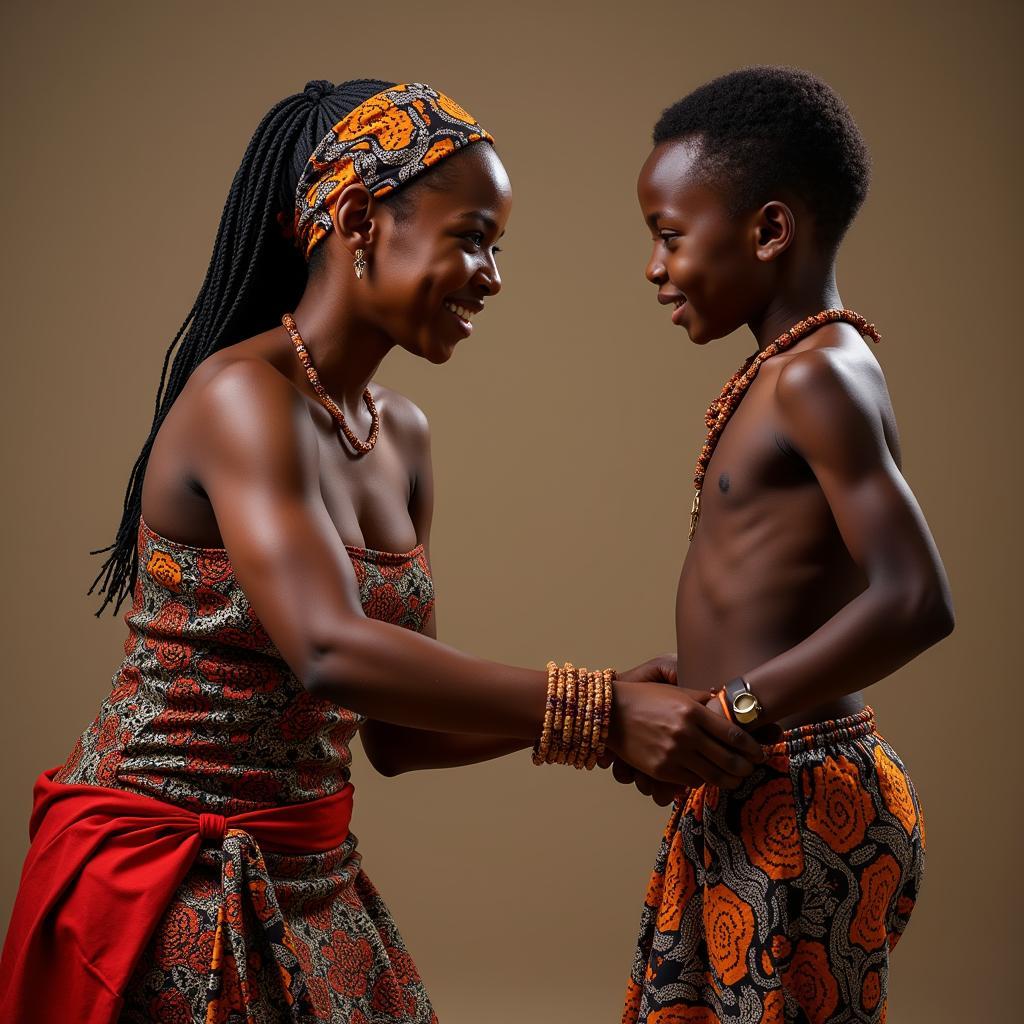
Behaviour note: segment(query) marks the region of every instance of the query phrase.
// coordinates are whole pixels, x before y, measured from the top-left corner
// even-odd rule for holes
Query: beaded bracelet
[[[567,757],[572,745],[572,738],[575,726],[575,721],[577,702],[577,672],[570,662],[565,665],[566,681],[565,711],[561,746],[555,763],[567,764]]]
[[[590,756],[592,745],[592,726],[595,700],[596,680],[601,674],[597,672],[587,672],[587,688],[583,719],[578,751],[575,761],[575,768],[584,769]]]
[[[579,757],[583,749],[584,737],[586,726],[586,710],[588,702],[592,700],[590,682],[590,672],[585,668],[579,668],[578,674],[579,683],[577,713],[572,740],[572,746],[568,762],[574,767],[579,768]]]
[[[566,688],[566,673],[565,666],[556,669],[557,680],[556,685],[556,709],[554,719],[552,741],[555,753],[561,748],[561,741],[565,710]],[[546,757],[547,764],[552,762],[552,757]]]
[[[600,738],[600,750],[602,754],[605,748],[609,732],[611,716],[613,693],[612,684],[616,676],[614,670],[606,669],[603,674],[604,690],[604,710]]]
[[[584,767],[588,770],[592,770],[596,765],[598,758],[598,750],[601,746],[601,733],[604,714],[605,700],[604,672],[595,672],[594,699],[594,711],[591,725],[590,748]]]
[[[545,714],[541,737],[533,754],[533,764],[539,765],[545,762],[550,748],[556,703],[556,684],[558,668],[554,661],[549,661],[547,666],[548,680],[548,687],[545,708]]]
[[[541,735],[534,745],[533,760],[535,764],[569,764],[578,769],[593,769],[605,750],[610,723],[615,672],[610,669],[595,671],[575,667],[567,662],[560,669],[553,660],[547,664],[548,686]]]

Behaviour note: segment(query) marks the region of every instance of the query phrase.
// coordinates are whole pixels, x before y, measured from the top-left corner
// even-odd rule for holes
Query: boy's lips
[[[673,324],[678,325],[682,324],[681,315],[682,311],[687,307],[687,301],[686,297],[683,293],[673,292],[659,292],[658,297],[659,303],[666,305],[673,304],[675,307],[671,317]]]

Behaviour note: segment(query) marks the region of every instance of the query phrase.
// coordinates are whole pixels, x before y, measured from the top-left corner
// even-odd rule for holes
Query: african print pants
[[[781,742],[765,748],[769,759],[731,793],[708,785],[687,791],[675,802],[649,883],[622,1024],[876,1024],[885,1021],[890,951],[907,925],[921,881],[925,846],[924,823],[915,789],[899,757],[874,729],[874,713],[868,707],[856,715],[784,732]]]

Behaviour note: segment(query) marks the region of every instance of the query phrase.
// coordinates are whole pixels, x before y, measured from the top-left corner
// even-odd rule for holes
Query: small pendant
[[[694,496],[690,512],[690,524],[688,538],[691,542],[693,540],[700,514],[700,491],[696,490]]]

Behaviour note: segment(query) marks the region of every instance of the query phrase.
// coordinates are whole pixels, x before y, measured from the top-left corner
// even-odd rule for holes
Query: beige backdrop
[[[125,630],[120,618],[95,619],[85,590],[117,525],[127,473],[148,428],[162,355],[201,281],[226,190],[252,130],[268,106],[314,77],[425,80],[460,98],[496,135],[514,185],[515,207],[503,255],[505,290],[449,365],[438,369],[396,353],[380,376],[418,401],[432,418],[438,495],[434,547],[442,639],[484,656],[540,666],[551,656],[625,666],[674,646],[673,603],[704,405],[752,346],[744,336],[698,351],[669,322],[642,273],[649,246],[633,192],[653,122],[663,107],[711,76],[751,62],[797,63],[826,77],[846,98],[874,153],[873,190],[843,249],[839,279],[843,300],[875,321],[905,444],[905,469],[946,560],[959,614],[955,635],[870,692],[884,731],[911,767],[926,806],[930,855],[922,900],[894,962],[891,1022],[1007,1021],[1012,971],[1019,959],[1019,710],[1007,638],[1020,639],[1018,328],[1010,303],[1019,289],[1020,145],[1007,128],[1019,114],[1020,78],[1011,65],[1022,22],[1018,4],[764,3],[477,3],[392,0],[388,4],[201,3],[4,5],[2,18],[4,299],[2,570],[4,639],[2,917],[5,924],[25,849],[32,779],[63,759],[107,692]],[[356,752],[356,826],[368,871],[384,893],[425,976],[443,1024],[616,1023],[645,887],[666,813],[605,775],[533,768],[526,753],[476,768],[379,779]],[[574,496],[557,508],[543,498],[557,488]]]

